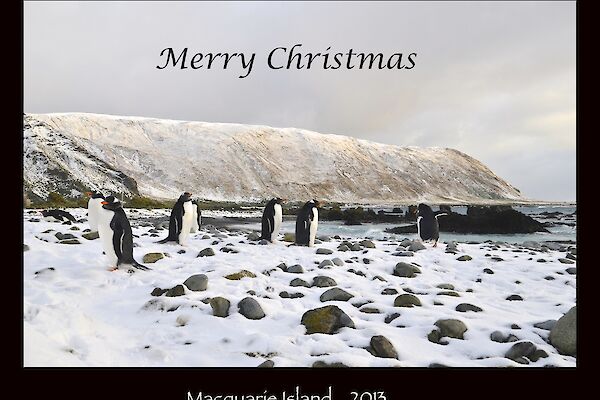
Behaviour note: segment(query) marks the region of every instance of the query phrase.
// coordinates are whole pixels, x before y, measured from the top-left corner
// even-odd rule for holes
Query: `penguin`
[[[88,202],[88,221],[91,231],[98,231],[98,215],[99,211],[102,207],[101,201],[104,201],[104,195],[99,192],[88,192],[87,194],[90,198]]]
[[[302,208],[299,210],[296,221],[295,236],[295,243],[298,245],[303,245],[313,247],[316,235],[318,224],[318,208],[322,204],[318,201],[313,199],[304,204]]]
[[[428,205],[420,203],[416,211],[417,217],[417,227],[418,235],[422,241],[434,240],[434,244],[433,247],[437,247],[437,242],[439,238],[439,224],[437,219],[439,216],[448,215],[445,213],[437,213],[436,215]]]
[[[192,206],[193,212],[193,218],[191,232],[194,233],[198,231],[200,229],[201,225],[201,211],[199,203],[200,202],[196,199],[192,201],[193,208]]]
[[[188,192],[184,192],[179,198],[172,209],[169,222],[169,233],[167,237],[157,243],[176,242],[184,246],[192,227],[194,218],[193,205],[191,201],[192,194]]]
[[[112,196],[108,196],[101,202],[102,206],[99,210],[98,215],[98,232],[103,246],[104,252],[113,271],[122,265],[128,265],[141,270],[149,270],[149,268],[136,262],[133,256],[133,236],[131,226],[119,200]]]
[[[276,240],[280,230],[282,222],[282,204],[284,200],[280,198],[273,198],[265,206],[262,217],[262,226],[261,239],[266,239],[272,243]]]
[[[76,218],[72,215],[64,210],[53,209],[51,210],[42,210],[41,213],[45,220],[49,222],[64,222],[68,221],[72,222],[76,222]]]

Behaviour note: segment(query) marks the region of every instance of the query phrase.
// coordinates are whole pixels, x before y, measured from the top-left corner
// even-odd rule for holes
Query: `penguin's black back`
[[[274,206],[276,203],[276,199],[271,199],[266,205],[263,212],[262,218],[262,222],[261,239],[271,240],[271,235],[274,229],[274,217],[275,213]]]
[[[424,204],[419,204],[419,212],[418,219],[420,239],[425,240],[439,240],[439,225],[437,219],[434,214],[431,208]]]
[[[183,205],[185,199],[181,195],[173,207],[170,215],[169,224],[169,232],[167,238],[164,239],[158,242],[161,243],[165,243],[171,241],[177,242],[180,233],[182,229],[182,225],[183,217],[185,211]]]
[[[312,202],[308,202],[299,210],[296,221],[295,234],[295,240],[296,244],[307,245],[309,244],[310,228],[311,220],[314,218],[312,209],[316,205]]]
[[[131,227],[128,219],[122,207],[114,210],[114,215],[111,221],[110,225],[113,230],[113,245],[115,249],[115,252],[118,258],[118,264],[137,264],[133,257],[133,236]]]

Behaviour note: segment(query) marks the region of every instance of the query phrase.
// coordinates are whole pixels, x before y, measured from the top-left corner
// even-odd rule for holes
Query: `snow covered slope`
[[[381,144],[339,135],[329,135],[293,128],[178,121],[77,113],[62,114],[25,114],[24,119],[24,177],[26,189],[35,196],[45,198],[51,190],[70,195],[89,188],[159,198],[173,198],[186,189],[201,197],[214,200],[256,200],[278,196],[299,201],[314,198],[331,201],[363,203],[454,202],[458,203],[524,201],[518,190],[497,176],[482,163],[454,149],[405,147]]]

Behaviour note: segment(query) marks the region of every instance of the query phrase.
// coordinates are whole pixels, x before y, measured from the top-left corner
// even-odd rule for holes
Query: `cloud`
[[[271,2],[188,2],[176,3],[148,2],[25,2],[24,83],[26,112],[60,112],[77,111],[205,121],[247,123],[302,128],[401,145],[453,147],[476,157],[529,196],[540,199],[575,200],[575,3],[571,2],[469,2],[454,3],[402,2],[287,3]],[[302,52],[347,51],[418,53],[416,67],[411,70],[271,70],[266,67],[266,53],[277,46],[290,46],[302,42]],[[161,49],[188,47],[191,52],[257,52],[254,68],[249,78],[237,79],[240,69],[156,70]]]

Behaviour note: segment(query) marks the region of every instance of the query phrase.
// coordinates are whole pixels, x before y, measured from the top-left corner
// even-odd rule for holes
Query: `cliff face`
[[[313,198],[339,202],[372,203],[444,202],[473,203],[524,201],[518,190],[497,176],[482,163],[454,149],[405,147],[381,144],[338,135],[329,135],[293,128],[274,128],[263,126],[178,121],[90,114],[64,114],[28,114],[24,116],[24,182],[26,190],[34,196],[45,198],[51,190],[71,196],[88,189],[98,189],[130,195],[137,194],[157,198],[175,198],[185,189],[205,199],[222,200],[255,200],[277,196],[300,201]]]

